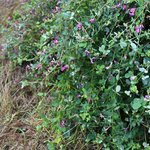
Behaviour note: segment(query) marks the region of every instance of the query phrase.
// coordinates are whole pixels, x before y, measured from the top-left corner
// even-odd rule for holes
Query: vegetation
[[[21,66],[24,70],[25,74],[19,83],[22,90],[31,89],[36,92],[37,99],[40,100],[35,109],[38,113],[38,117],[41,121],[36,126],[36,132],[42,132],[46,131],[49,136],[46,141],[48,149],[104,149],[133,150],[150,149],[150,79],[149,75],[150,59],[150,27],[149,22],[150,4],[149,0],[132,0],[117,2],[114,0],[72,0],[68,1],[64,0],[59,1],[55,0],[32,0],[24,6],[22,13],[18,12],[8,17],[3,29],[3,33],[7,41],[3,48],[7,59],[12,60],[14,66]],[[49,100],[49,104],[44,107],[42,104],[45,100]]]

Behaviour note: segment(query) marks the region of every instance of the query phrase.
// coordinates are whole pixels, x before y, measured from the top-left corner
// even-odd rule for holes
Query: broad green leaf
[[[120,41],[120,45],[122,49],[123,48],[127,47],[127,43],[123,41]]]
[[[86,48],[87,44],[88,43],[83,42],[81,43],[79,43],[79,47],[81,47]]]
[[[103,46],[99,47],[99,51],[102,52],[106,51],[105,50],[105,45],[101,45]]]
[[[137,45],[131,41],[130,41],[132,49],[135,51],[137,51]]]
[[[131,105],[134,110],[138,110],[142,105],[142,100],[138,98],[135,98],[131,104]]]
[[[139,68],[139,71],[145,73],[149,73],[147,72],[149,71],[144,68]]]
[[[51,142],[49,141],[47,144],[47,146],[48,150],[55,150],[55,145]]]
[[[29,82],[26,80],[22,81],[21,80],[21,85],[22,83],[21,88],[23,88],[29,85]]]
[[[130,96],[130,91],[125,91],[125,94],[129,96]]]
[[[121,88],[121,86],[119,85],[116,86],[116,91],[117,93],[120,92]]]
[[[129,77],[133,76],[133,72],[131,71],[129,71],[129,72],[125,74],[125,78],[129,78]]]
[[[130,90],[132,91],[130,92],[137,93],[138,93],[138,90],[136,85],[131,85]]]
[[[44,96],[46,96],[46,93],[39,92],[37,95],[41,97]]]

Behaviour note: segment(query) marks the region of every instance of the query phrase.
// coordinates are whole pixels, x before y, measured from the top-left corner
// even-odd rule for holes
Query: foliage
[[[22,84],[22,88],[25,86],[31,86],[35,88],[38,86],[48,89],[48,92],[42,91],[38,95],[42,97],[51,94],[53,100],[50,105],[52,111],[47,115],[41,116],[43,123],[38,129],[47,128],[51,127],[54,132],[54,136],[51,143],[49,140],[48,147],[55,147],[55,144],[61,145],[62,150],[64,147],[60,144],[65,138],[66,140],[74,135],[77,130],[79,136],[80,132],[84,133],[83,140],[90,144],[97,145],[102,148],[107,149],[149,149],[150,113],[150,79],[149,75],[150,57],[150,46],[149,42],[150,36],[149,19],[149,15],[150,4],[148,0],[131,0],[126,3],[124,2],[117,3],[113,0],[90,0],[50,1],[46,0],[42,1],[37,0],[33,0],[26,5],[26,11],[21,14],[17,13],[13,15],[11,20],[8,20],[6,25],[7,31],[13,31],[9,35],[9,39],[6,46],[7,56],[17,64],[26,66],[28,73]]]

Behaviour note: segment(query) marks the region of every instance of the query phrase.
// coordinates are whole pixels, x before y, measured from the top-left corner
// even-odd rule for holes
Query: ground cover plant
[[[68,1],[44,0],[42,2],[38,0],[32,0],[25,5],[25,10],[21,13],[17,12],[13,15],[8,17],[3,32],[7,38],[7,44],[4,45],[3,50],[7,58],[13,61],[16,66],[19,65],[25,68],[26,72],[24,79],[20,82],[21,88],[29,87],[35,89],[39,87],[42,90],[36,94],[43,100],[50,95],[51,101],[49,104],[49,110],[44,114],[38,114],[42,121],[37,127],[37,131],[47,130],[52,136],[47,141],[47,145],[49,149],[112,149],[138,150],[143,149],[150,149],[150,79],[149,75],[150,57],[150,23],[150,2],[147,0],[130,0],[126,1],[104,0],[72,0]],[[80,142],[86,145],[82,148],[79,145]]]

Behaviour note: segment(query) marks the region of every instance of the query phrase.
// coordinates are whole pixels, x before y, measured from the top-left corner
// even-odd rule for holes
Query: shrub
[[[9,29],[13,29],[13,33],[7,47],[8,56],[14,60],[18,64],[26,64],[26,69],[30,71],[22,83],[22,87],[28,85],[33,87],[40,86],[50,89],[48,93],[40,94],[41,97],[51,93],[53,99],[50,105],[52,111],[45,117],[48,119],[43,119],[43,127],[51,125],[51,129],[54,133],[53,143],[60,144],[63,139],[67,139],[77,131],[79,136],[80,132],[84,133],[83,141],[91,143],[105,149],[144,149],[149,149],[149,143],[150,139],[148,135],[150,131],[149,125],[150,121],[150,88],[149,68],[150,64],[149,23],[148,25],[150,4],[148,0],[131,0],[127,3],[123,2],[117,3],[112,0],[103,1],[94,0],[90,1],[86,0],[78,1],[46,1],[41,2],[37,0],[29,3],[25,8],[31,11],[29,15],[26,11],[23,15],[14,15],[12,21],[7,21],[10,25]],[[14,27],[14,21],[17,19],[19,23]],[[16,54],[12,52],[16,49]]]

